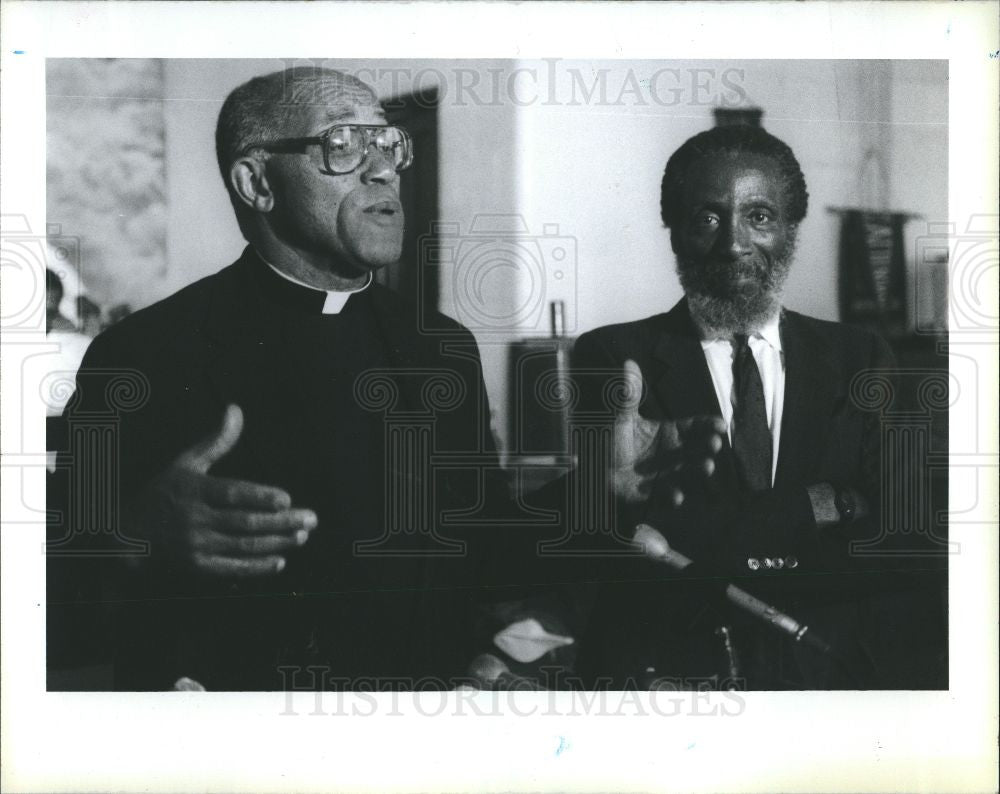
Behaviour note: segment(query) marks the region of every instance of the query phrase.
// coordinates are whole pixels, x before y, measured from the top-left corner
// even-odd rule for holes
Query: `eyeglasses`
[[[331,174],[345,174],[353,172],[364,163],[372,146],[391,163],[397,173],[412,165],[414,155],[412,138],[403,128],[395,126],[342,124],[329,128],[316,137],[286,138],[252,144],[244,149],[244,155],[257,148],[276,153],[301,153],[308,145],[322,145],[325,170]]]

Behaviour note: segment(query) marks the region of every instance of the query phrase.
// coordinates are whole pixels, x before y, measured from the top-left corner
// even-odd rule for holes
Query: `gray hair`
[[[311,66],[290,68],[254,78],[234,89],[226,99],[220,111],[216,129],[216,150],[219,168],[224,182],[230,193],[229,172],[233,163],[255,144],[284,136],[290,119],[304,110],[318,105],[326,106],[348,102],[377,104],[376,94],[368,85],[351,75],[331,69]]]

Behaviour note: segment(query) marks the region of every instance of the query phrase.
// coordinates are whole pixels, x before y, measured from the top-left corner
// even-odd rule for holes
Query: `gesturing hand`
[[[151,541],[153,558],[162,555],[172,557],[186,567],[203,573],[226,576],[260,576],[279,573],[285,566],[284,552],[305,543],[317,522],[317,515],[309,509],[292,509],[290,495],[280,488],[209,474],[211,467],[228,454],[238,441],[243,429],[243,413],[237,405],[228,405],[218,431],[181,453],[168,468],[148,484],[125,513],[131,530]]]
[[[648,498],[657,479],[667,478],[674,504],[679,506],[685,498],[680,484],[684,476],[694,474],[709,477],[714,470],[714,456],[722,447],[722,434],[727,431],[721,417],[704,416],[687,418],[676,421],[657,421],[644,418],[638,413],[642,390],[642,374],[637,363],[630,359],[624,363],[625,395],[624,404],[616,414],[614,429],[614,464],[612,474],[613,490],[618,497],[630,503],[642,502]]]

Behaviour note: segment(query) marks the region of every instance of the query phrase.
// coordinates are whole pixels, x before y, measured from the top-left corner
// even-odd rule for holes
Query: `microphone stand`
[[[721,598],[758,622],[766,624],[797,643],[808,647],[831,660],[834,666],[848,681],[856,683],[857,677],[847,660],[828,643],[805,625],[733,584],[725,584]],[[633,543],[640,547],[648,560],[663,564],[679,575],[693,578],[690,569],[693,564],[692,560],[671,548],[661,533],[647,524],[639,524],[636,528]],[[722,625],[716,628],[714,633],[722,640],[731,677],[735,679],[741,678],[741,669],[730,627]]]

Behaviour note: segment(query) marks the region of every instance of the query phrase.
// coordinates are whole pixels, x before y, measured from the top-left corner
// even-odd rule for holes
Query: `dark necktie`
[[[732,396],[733,408],[732,446],[743,483],[750,491],[761,491],[771,488],[772,450],[772,438],[768,427],[763,388],[759,371],[745,335],[735,335],[733,340],[734,348],[733,372],[734,378]]]

